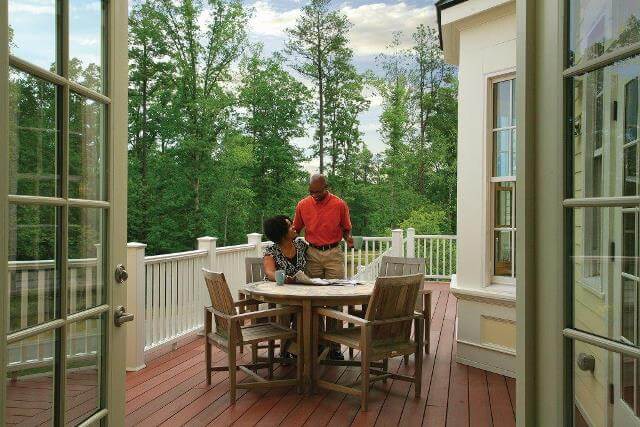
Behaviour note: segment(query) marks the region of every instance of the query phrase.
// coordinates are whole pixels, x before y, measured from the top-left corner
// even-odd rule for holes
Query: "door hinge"
[[[612,117],[613,121],[617,121],[618,119],[618,103],[617,101],[613,101],[612,110]]]
[[[608,390],[609,398],[609,402],[612,406],[614,403],[614,385],[610,383],[609,386]]]

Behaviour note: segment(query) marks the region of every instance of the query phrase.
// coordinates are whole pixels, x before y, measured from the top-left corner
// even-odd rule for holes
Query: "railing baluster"
[[[93,267],[90,266],[85,268],[85,309],[92,307],[92,293],[94,288],[93,273]],[[90,341],[91,333],[95,329],[94,320],[90,320],[86,322],[94,327],[88,328],[85,323],[84,345],[85,353],[89,353],[92,351],[90,347]]]
[[[45,319],[44,312],[45,308],[44,306],[45,302],[46,282],[46,270],[42,269],[38,270],[37,277],[37,318],[38,324],[43,324]]]
[[[433,269],[433,262],[434,254],[433,256],[434,250],[434,240],[433,238],[429,238],[429,248],[430,268],[430,274],[432,275],[434,274]]]
[[[145,293],[146,297],[145,302],[145,347],[152,343],[152,322],[153,318],[152,314],[153,300],[152,284],[153,276],[153,266],[145,265],[144,270],[145,268]]]
[[[193,259],[192,262],[192,267],[190,270],[190,279],[189,279],[191,295],[190,302],[190,318],[191,328],[194,328],[196,326],[197,318],[197,314],[195,310],[196,306],[195,307],[197,296],[196,279],[201,273],[199,266],[199,259]]]
[[[160,328],[160,264],[157,264],[154,268],[154,275],[153,286],[154,298],[153,319],[153,323],[154,335],[153,344],[159,342],[161,333]]]
[[[20,295],[20,305],[21,309],[20,316],[20,328],[25,329],[28,325],[28,278],[29,270],[23,270],[20,276],[21,280]]]
[[[427,250],[427,238],[423,239],[423,250],[422,255],[425,259],[426,258]]]
[[[178,328],[181,333],[186,330],[184,318],[184,311],[185,290],[184,286],[186,282],[185,281],[184,268],[185,260],[180,260],[177,265],[178,273],[178,308],[179,312],[178,315],[178,322],[179,326]]]
[[[452,256],[453,250],[452,252],[453,245],[453,241],[451,238],[449,241],[449,270],[448,274],[450,277],[453,273],[452,266]]]

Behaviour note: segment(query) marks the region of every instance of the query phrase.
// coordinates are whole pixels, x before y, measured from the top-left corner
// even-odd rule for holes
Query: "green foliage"
[[[296,203],[304,193],[304,185],[305,175],[300,166],[303,156],[302,152],[290,142],[293,138],[305,136],[304,126],[308,117],[307,112],[310,108],[310,93],[303,84],[298,81],[284,69],[284,59],[276,54],[271,58],[263,59],[258,48],[243,61],[243,77],[238,102],[247,113],[241,115],[241,122],[251,144],[254,165],[250,173],[251,186],[256,195],[253,211],[247,229],[261,230],[263,220],[274,215],[293,212]]]
[[[422,207],[416,210],[412,211],[406,219],[400,223],[400,227],[405,229],[411,227],[415,229],[417,234],[428,234],[432,235],[443,234],[447,234],[451,232],[448,226],[447,215],[446,211],[433,206],[428,207]]]
[[[293,143],[311,128],[316,142],[311,155],[328,175],[332,191],[349,202],[355,235],[380,235],[397,226],[413,226],[422,232],[455,232],[457,85],[454,71],[444,63],[434,31],[425,27],[416,28],[413,49],[400,49],[400,35],[395,35],[388,52],[379,59],[385,74],[358,73],[349,44],[350,23],[344,14],[331,8],[331,0],[309,0],[295,25],[287,30],[289,38],[284,52],[265,56],[260,46],[249,46],[246,28],[251,11],[238,0],[142,0],[134,2],[130,14],[129,163],[129,240],[146,242],[149,254],[193,249],[197,237],[214,234],[222,245],[246,242],[246,234],[261,230],[263,219],[276,214],[292,215],[297,201],[306,195],[307,175],[302,166],[309,158]],[[373,87],[384,100],[379,130],[388,148],[380,155],[374,155],[367,149],[360,130],[359,114],[370,107],[365,92]],[[88,70],[88,76],[99,76],[98,70]]]

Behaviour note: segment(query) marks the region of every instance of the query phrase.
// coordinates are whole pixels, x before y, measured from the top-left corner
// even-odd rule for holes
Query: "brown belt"
[[[310,246],[321,251],[324,251],[332,249],[340,245],[341,241],[339,241],[334,243],[325,245],[316,245],[312,243],[309,243]]]

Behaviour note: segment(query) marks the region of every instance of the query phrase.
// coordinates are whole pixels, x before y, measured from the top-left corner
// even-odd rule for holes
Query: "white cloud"
[[[350,36],[350,44],[356,55],[376,55],[383,51],[390,42],[394,32],[400,31],[404,32],[403,47],[409,47],[411,43],[411,34],[418,25],[422,24],[434,26],[436,21],[435,8],[432,3],[421,7],[412,6],[402,1],[394,4],[374,3],[354,7],[345,2],[340,9],[353,24]],[[273,6],[274,0],[258,0],[252,5],[254,13],[250,23],[250,30],[256,37],[265,36],[282,38],[286,36],[285,30],[293,26],[300,15],[300,8],[281,11],[276,10]]]
[[[292,27],[295,23],[300,14],[300,9],[294,9],[282,12],[276,11],[272,6],[270,1],[266,0],[258,0],[253,4],[254,12],[253,16],[249,24],[251,32],[258,35],[266,36],[285,37],[285,29]]]
[[[409,47],[411,43],[411,34],[419,24],[435,25],[435,8],[432,4],[422,7],[413,7],[404,2],[393,4],[376,3],[353,7],[346,5],[340,9],[353,24],[350,36],[350,44],[356,55],[374,55],[384,51],[391,41],[394,32],[401,31],[405,34],[402,41],[404,47]]]
[[[11,15],[19,13],[23,13],[33,15],[54,15],[56,12],[55,1],[49,0],[32,0],[28,1],[24,1],[20,3],[13,1],[9,3],[9,14]]]
[[[99,38],[82,35],[70,35],[69,39],[71,44],[74,46],[90,47],[91,46],[98,46],[99,42]]]
[[[383,98],[375,88],[371,86],[367,85],[364,89],[363,94],[366,99],[370,101],[370,107],[373,108],[381,106],[383,103]]]

